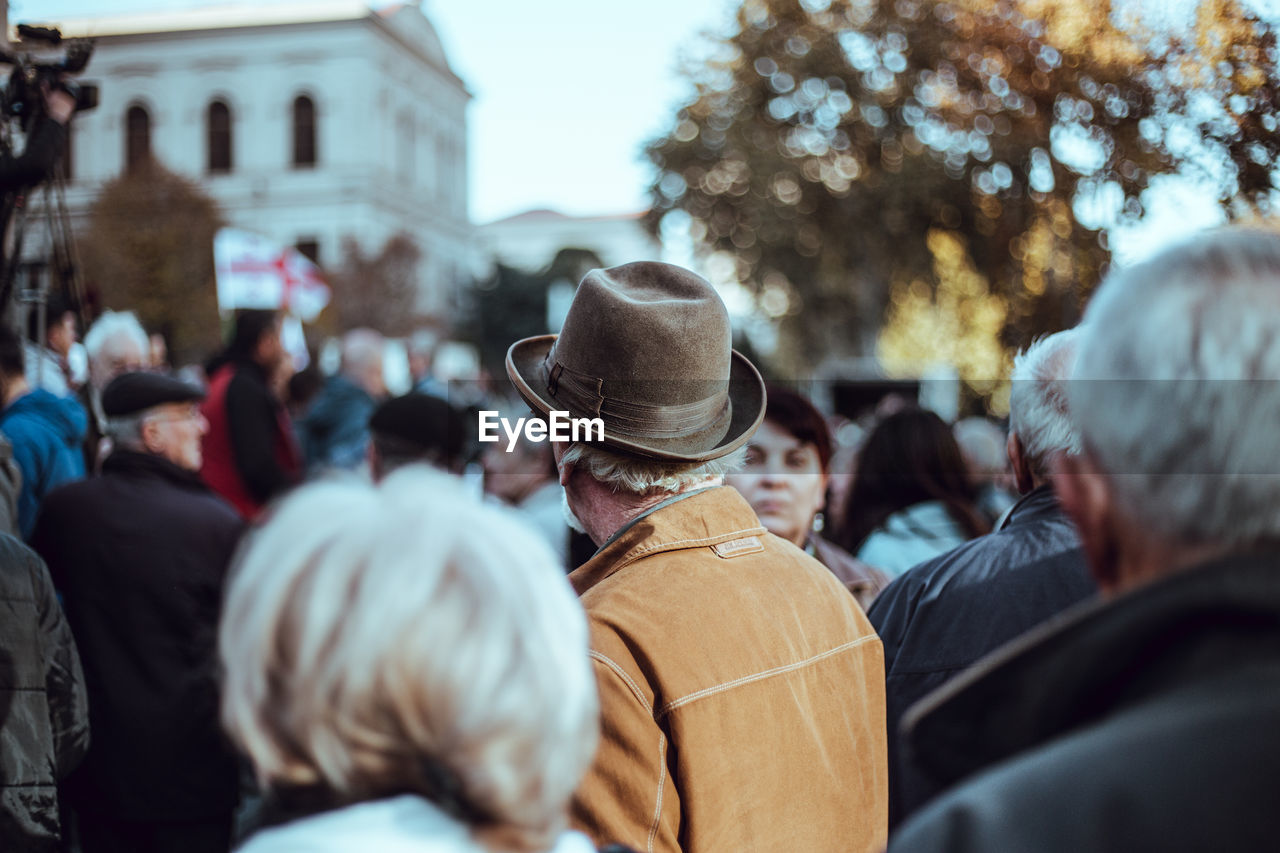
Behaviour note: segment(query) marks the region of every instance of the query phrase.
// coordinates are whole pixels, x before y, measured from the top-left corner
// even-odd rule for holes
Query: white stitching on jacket
[[[653,853],[656,835],[659,827],[662,810],[667,765],[665,756],[666,744],[665,733],[660,731],[659,755],[660,761],[660,774],[657,789],[656,805],[647,845],[647,853]]]
[[[777,667],[700,690],[688,695],[671,701],[661,708],[654,717],[658,721],[672,710],[700,699],[746,684],[802,668],[870,641],[879,639],[876,635],[870,634],[804,660]]]
[[[633,694],[646,710],[652,715],[653,711],[651,703],[645,698],[643,693],[634,680],[624,671],[620,665],[601,653],[591,649],[588,656],[609,668],[625,682]]]

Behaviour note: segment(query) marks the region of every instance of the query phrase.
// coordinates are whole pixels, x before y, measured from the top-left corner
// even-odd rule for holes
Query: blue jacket
[[[362,388],[343,375],[337,374],[330,378],[310,409],[298,424],[299,439],[303,449],[307,472],[312,473],[329,467],[355,469],[364,461],[369,437],[368,426],[369,419],[377,404],[374,398]]]
[[[47,493],[60,484],[84,478],[85,472],[82,445],[87,431],[88,415],[75,398],[56,396],[48,391],[37,389],[17,399],[0,413],[0,428],[12,443],[14,458],[22,474],[22,482],[18,500],[18,521],[22,536],[28,539],[34,526],[40,504]]]
[[[883,642],[885,659],[891,829],[942,790],[922,773],[916,761],[905,749],[900,724],[908,708],[995,649],[1094,593],[1097,588],[1089,573],[1076,530],[1059,505],[1051,486],[1045,485],[1027,494],[1013,507],[1000,530],[971,541],[910,570],[886,587],[867,612]]]

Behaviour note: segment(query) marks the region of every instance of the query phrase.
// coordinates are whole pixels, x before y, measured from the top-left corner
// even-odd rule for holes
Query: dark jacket
[[[36,122],[29,135],[22,156],[0,156],[0,192],[8,193],[37,184],[45,178],[61,154],[68,137],[66,126],[47,117]]]
[[[193,474],[158,456],[118,449],[104,461],[102,476],[67,486],[48,496],[32,544],[47,560],[81,652],[88,689],[94,740],[86,760],[69,781],[69,792],[80,808],[127,820],[190,819],[230,812],[236,799],[236,764],[219,730],[215,664],[215,636],[225,572],[244,526],[240,517]]]
[[[84,678],[72,635],[58,603],[48,571],[37,555],[11,535],[0,535],[0,851],[55,851],[60,832],[56,783],[80,762],[89,744],[89,724]]]
[[[927,771],[942,785],[973,777],[904,825],[891,851],[1025,851],[1115,853],[1135,851],[1275,851],[1280,834],[1276,781],[1280,774],[1280,552],[1232,557],[1178,573],[1109,602],[1084,605],[1063,620],[1009,646],[923,703],[907,735]]]
[[[203,463],[200,475],[210,487],[228,501],[247,519],[253,519],[266,503],[297,482],[300,474],[301,460],[288,414],[270,387],[262,369],[250,361],[233,361],[217,369],[210,377],[210,388],[201,410],[210,424],[202,442]]]
[[[885,647],[890,768],[890,826],[895,826],[940,792],[903,752],[899,724],[910,706],[993,650],[1096,592],[1074,525],[1062,511],[1051,486],[1042,486],[1022,498],[1013,508],[999,531],[976,539],[908,571],[883,591],[868,613]]]
[[[18,521],[18,499],[21,491],[22,475],[14,456],[12,443],[0,432],[0,532],[20,536]]]
[[[368,421],[377,403],[367,391],[345,376],[338,374],[329,378],[320,394],[298,425],[308,472],[331,467],[353,469],[364,463],[369,435]]]
[[[85,472],[81,445],[86,434],[87,413],[74,398],[56,396],[47,391],[36,389],[18,398],[0,413],[0,428],[12,442],[14,458],[23,476],[18,502],[19,527],[24,538],[29,538],[41,502],[50,491],[63,483],[84,478]]]

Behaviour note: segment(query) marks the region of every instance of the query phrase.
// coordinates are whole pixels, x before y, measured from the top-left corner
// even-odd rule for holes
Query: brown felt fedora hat
[[[626,454],[660,460],[699,462],[722,457],[745,444],[765,416],[765,385],[755,367],[732,347],[730,322],[723,302],[705,279],[683,268],[659,262],[638,262],[588,273],[578,287],[560,334],[526,338],[510,346],[505,364],[512,383],[529,406],[538,412],[565,411],[575,418],[600,418],[604,424],[604,446]]]

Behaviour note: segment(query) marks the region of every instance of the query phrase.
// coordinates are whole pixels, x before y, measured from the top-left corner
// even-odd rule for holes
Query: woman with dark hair
[[[748,445],[746,462],[742,471],[725,477],[726,484],[734,487],[747,499],[766,530],[804,549],[825,565],[847,586],[865,610],[889,581],[886,575],[855,559],[844,550],[818,535],[815,529],[819,514],[825,506],[832,446],[829,430],[821,413],[803,396],[787,389],[768,386],[766,417]]]
[[[913,407],[897,411],[876,424],[858,456],[856,471],[841,529],[841,543],[860,559],[896,577],[908,569],[990,530],[975,505],[976,494],[958,445],[946,423],[933,412]]]
[[[268,502],[298,482],[302,461],[287,411],[271,386],[281,362],[289,358],[281,341],[282,314],[278,311],[247,309],[237,312],[232,338],[225,351],[207,365],[209,389],[202,411],[210,426],[204,437],[201,476],[212,489],[230,502],[245,519],[253,520]]]

